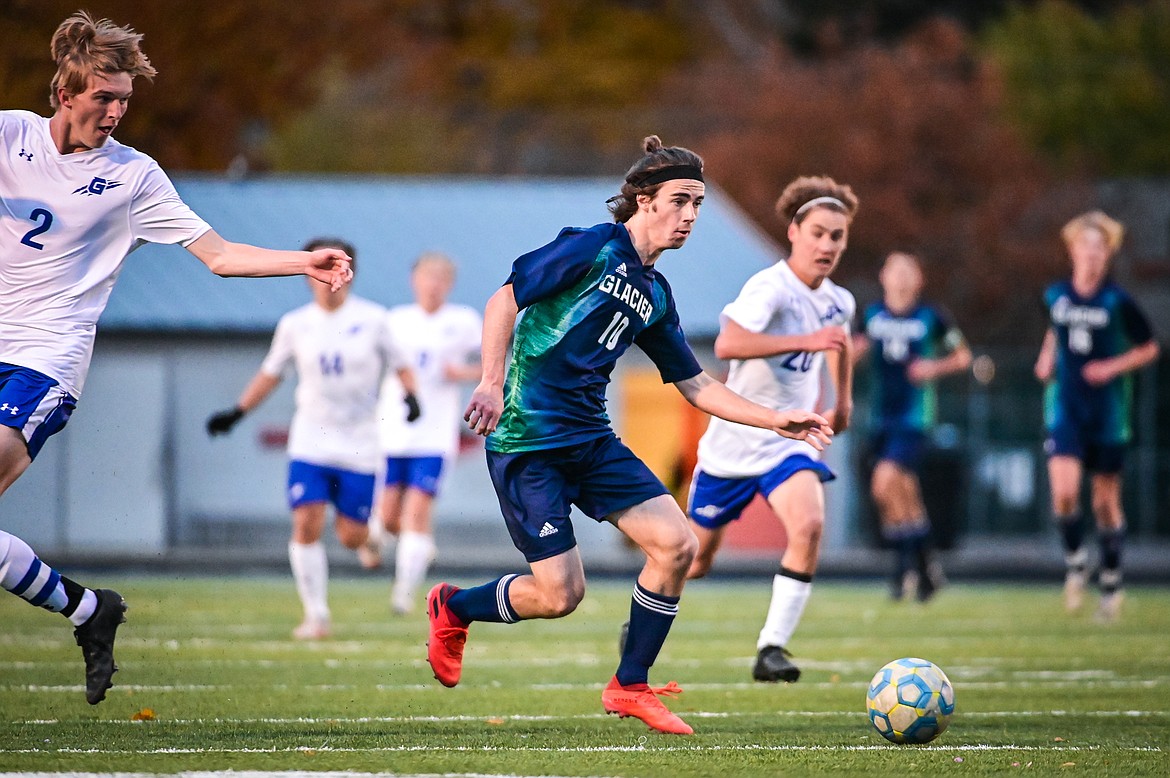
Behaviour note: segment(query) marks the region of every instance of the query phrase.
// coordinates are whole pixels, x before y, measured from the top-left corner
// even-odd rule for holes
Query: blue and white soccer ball
[[[953,687],[944,672],[931,662],[917,658],[901,658],[883,666],[872,679],[867,692],[867,710],[871,723],[886,739],[899,744],[920,744],[930,742],[946,730],[955,708],[955,697]]]

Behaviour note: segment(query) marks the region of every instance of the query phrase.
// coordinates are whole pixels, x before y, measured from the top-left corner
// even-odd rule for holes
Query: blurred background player
[[[896,550],[892,597],[899,600],[913,593],[921,601],[928,600],[943,583],[941,568],[930,549],[930,525],[922,497],[918,474],[929,433],[937,418],[936,379],[967,370],[973,358],[962,334],[944,310],[920,301],[924,278],[919,258],[907,252],[893,252],[886,257],[879,276],[884,298],[868,306],[862,317],[861,332],[854,337],[855,362],[869,352],[872,375],[871,408],[872,447],[877,460],[871,479],[871,491],[879,512],[882,537]]]
[[[169,179],[153,159],[111,138],[126,112],[135,77],[153,78],[156,72],[140,47],[142,35],[79,11],[59,25],[49,45],[57,69],[50,86],[51,119],[24,111],[0,111],[0,409],[0,495],[23,474],[49,437],[64,428],[80,397],[92,355],[96,326],[126,256],[143,242],[179,243],[219,276],[275,276],[305,274],[338,289],[350,280],[348,257],[343,251],[328,249],[311,253],[269,250],[224,241],[180,199]],[[113,651],[118,625],[125,621],[126,602],[116,591],[83,587],[43,563],[22,539],[0,530],[0,586],[34,604],[64,615],[75,625],[75,637],[86,662],[86,699],[93,705],[103,700],[116,668]]]
[[[615,361],[635,342],[686,399],[700,409],[783,434],[828,443],[825,419],[805,411],[778,412],[747,401],[702,371],[683,335],[670,288],[654,266],[665,250],[681,248],[693,230],[705,192],[701,158],[684,147],[663,147],[657,135],[644,139],[642,157],[628,171],[620,194],[609,201],[615,222],[563,230],[553,242],[518,258],[507,281],[486,304],[483,338],[483,379],[472,395],[466,418],[476,433],[486,435],[488,466],[512,540],[530,564],[530,574],[510,574],[469,590],[441,582],[427,596],[430,631],[427,656],[436,677],[446,687],[459,683],[468,624],[477,621],[509,623],[536,618],[560,618],[572,612],[584,597],[585,577],[569,513],[573,503],[594,520],[611,522],[647,554],[632,596],[629,634],[618,669],[601,696],[606,712],[639,718],[656,731],[690,735],[693,729],[665,707],[657,695],[679,693],[677,683],[651,689],[647,677],[673,623],[696,543],[684,515],[663,484],[613,433],[606,413],[605,392]],[[517,331],[505,387],[506,355],[520,309],[526,309]]]
[[[456,278],[456,268],[450,258],[440,252],[423,253],[412,267],[411,282],[415,303],[390,308],[387,321],[407,362],[413,369],[418,395],[423,401],[420,418],[410,421],[402,406],[404,391],[396,374],[387,374],[379,407],[381,449],[386,459],[385,484],[378,503],[382,529],[397,537],[391,608],[397,614],[413,611],[416,593],[435,554],[432,526],[432,507],[445,465],[458,454],[462,403],[460,382],[478,381],[481,372],[479,362],[482,317],[473,307],[446,302]],[[376,524],[371,526],[371,539],[358,550],[364,567],[376,567],[381,561],[379,534],[373,531]]]
[[[413,376],[390,333],[384,307],[351,294],[348,286],[335,289],[310,278],[313,302],[285,314],[278,322],[268,355],[232,409],[214,414],[206,423],[209,435],[227,434],[247,414],[263,402],[280,383],[290,364],[297,372],[296,407],[289,433],[288,499],[294,525],[289,546],[290,562],[305,618],[292,634],[302,640],[322,639],[332,634],[327,596],[328,568],[325,548],[321,541],[328,503],[334,505],[336,534],[343,546],[355,550],[365,542],[375,489],[378,449],[376,412],[379,390],[387,370],[395,370],[406,391],[405,400],[411,420],[419,415]],[[308,242],[307,251],[331,246],[353,257],[355,249],[344,241],[322,238]]]
[[[1118,618],[1122,600],[1122,549],[1126,524],[1120,497],[1125,450],[1132,438],[1133,373],[1158,359],[1159,348],[1146,317],[1129,294],[1109,278],[1109,265],[1124,239],[1124,226],[1099,210],[1079,215],[1064,226],[1061,233],[1071,261],[1072,277],[1050,285],[1043,296],[1050,323],[1034,368],[1036,377],[1047,384],[1045,394],[1046,451],[1054,517],[1062,537],[1067,568],[1064,591],[1065,607],[1070,613],[1081,608],[1088,574],[1088,556],[1083,544],[1085,532],[1080,509],[1080,491],[1084,471],[1090,474],[1091,504],[1100,546],[1099,586],[1102,593],[1096,617],[1107,622]]]
[[[732,360],[726,386],[743,396],[769,408],[822,408],[835,433],[848,428],[852,404],[852,361],[850,357],[849,325],[856,310],[853,295],[827,278],[838,265],[847,244],[849,227],[859,203],[851,188],[826,177],[800,177],[786,187],[775,206],[792,246],[790,257],[750,277],[737,298],[723,309],[714,351],[719,358]],[[801,673],[787,649],[811,592],[825,516],[823,482],[835,478],[813,445],[715,418],[701,439],[688,509],[700,547],[687,577],[700,578],[710,570],[728,524],[738,518],[757,493],[764,497],[785,528],[788,543],[773,581],[771,602],[758,640],[753,679],[764,682],[797,681]]]

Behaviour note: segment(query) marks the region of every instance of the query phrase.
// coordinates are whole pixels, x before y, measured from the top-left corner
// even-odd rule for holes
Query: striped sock
[[[74,625],[80,625],[90,617],[96,608],[97,601],[94,593],[60,574],[52,568],[42,562],[25,542],[16,536],[0,531],[0,586],[32,604],[53,612],[59,612],[69,618]]]
[[[522,619],[509,601],[508,590],[519,574],[510,574],[477,587],[462,589],[451,595],[447,602],[447,607],[462,621],[466,624],[476,621],[500,623],[514,623]]]
[[[631,603],[628,636],[616,675],[618,683],[624,686],[647,683],[649,670],[656,660],[678,612],[680,598],[653,593],[636,582]]]

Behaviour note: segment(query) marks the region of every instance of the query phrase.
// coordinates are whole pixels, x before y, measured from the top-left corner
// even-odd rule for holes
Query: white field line
[[[535,715],[498,713],[494,714],[441,716],[435,715],[360,717],[264,717],[172,719],[162,718],[148,722],[125,719],[82,720],[38,719],[8,722],[14,724],[32,726],[51,726],[65,724],[132,726],[156,726],[167,724],[190,726],[202,726],[214,724],[249,725],[261,724],[282,725],[331,725],[350,724],[483,722],[504,723],[510,721],[533,722],[606,719],[608,714]],[[1170,711],[1113,710],[1081,711],[1056,710],[1042,711],[962,711],[958,715],[967,718],[1083,717],[1100,718],[1133,718],[1170,716]],[[688,718],[727,718],[760,717],[799,718],[866,717],[864,711],[782,711],[737,712],[719,711],[688,711],[682,714]]]
[[[571,746],[551,747],[410,745],[363,748],[322,746],[303,746],[256,748],[186,748],[126,749],[74,748],[46,749],[0,749],[0,754],[43,754],[50,755],[73,754],[118,755],[270,754],[287,753],[442,753],[629,753],[633,752],[664,753],[793,752],[845,752],[898,751],[905,747],[892,744],[860,745],[763,745],[759,744],[696,746],[654,746],[642,743],[628,746]],[[929,745],[915,746],[915,751],[934,751],[946,753],[965,752],[1103,752],[1164,753],[1160,747],[1124,747],[1113,749],[1100,746],[1031,746],[1010,744],[994,745],[989,744]]]
[[[462,684],[453,691],[434,683],[410,684],[309,684],[305,685],[281,684],[242,684],[117,684],[115,690],[139,692],[174,693],[230,691],[267,689],[274,691],[345,692],[358,690],[386,692],[411,691],[442,691],[446,694],[483,691],[498,688],[494,685]],[[1134,688],[1158,688],[1170,684],[1170,675],[1150,678],[1131,678],[1037,681],[1019,679],[998,681],[970,681],[956,684],[960,690],[1099,688],[1121,689]],[[776,686],[769,684],[743,682],[739,683],[686,683],[685,688],[694,691],[738,691],[755,690],[774,693]],[[57,693],[75,693],[85,690],[82,685],[9,684],[0,686],[0,692]],[[514,686],[510,688],[535,692],[586,691],[600,691],[599,683],[549,683]],[[825,689],[866,689],[869,683],[865,681],[801,683],[801,688]]]

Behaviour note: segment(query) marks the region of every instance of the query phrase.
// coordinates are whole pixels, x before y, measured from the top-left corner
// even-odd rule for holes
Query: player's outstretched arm
[[[207,420],[206,427],[209,435],[214,436],[229,433],[232,429],[245,415],[263,402],[281,382],[281,377],[268,374],[261,370],[253,378],[245,388],[237,402],[233,408],[215,413]]]
[[[833,431],[825,418],[813,412],[799,409],[780,411],[767,408],[744,398],[731,390],[705,372],[700,372],[697,376],[683,381],[675,382],[675,386],[690,403],[701,410],[729,421],[765,429],[770,429],[785,437],[806,441],[819,451],[830,444]]]
[[[489,300],[484,310],[482,346],[482,376],[479,384],[473,392],[464,416],[470,428],[477,434],[486,436],[495,430],[503,411],[503,387],[506,375],[506,359],[508,347],[519,311],[511,283],[503,285]]]
[[[351,258],[342,250],[334,248],[322,248],[311,252],[265,249],[247,244],[227,242],[213,230],[209,230],[186,248],[218,276],[225,277],[262,277],[306,275],[329,285],[332,290],[336,291],[352,280]]]
[[[814,352],[844,349],[849,336],[843,327],[833,325],[824,327],[812,333],[797,335],[776,335],[754,332],[728,318],[722,325],[714,345],[715,355],[722,360],[765,358],[787,353],[805,351]]]

